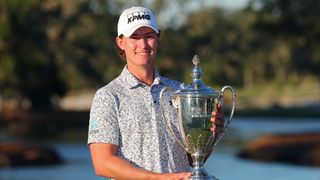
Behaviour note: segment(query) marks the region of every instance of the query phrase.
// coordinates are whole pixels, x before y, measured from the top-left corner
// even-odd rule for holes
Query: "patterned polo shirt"
[[[131,74],[125,66],[121,74],[107,85],[101,88],[96,93],[92,105],[90,115],[88,139],[88,144],[93,143],[109,143],[118,146],[117,155],[134,165],[151,171],[160,173],[190,171],[190,167],[188,161],[186,153],[175,141],[175,140],[166,128],[165,121],[161,113],[160,102],[159,96],[162,89],[166,87],[170,87],[174,90],[179,90],[181,83],[162,77],[155,71],[155,78],[152,85],[148,86],[140,82]],[[171,93],[164,93],[163,100],[161,104],[165,113],[166,119],[172,120],[173,124],[176,124],[176,114],[171,102]]]

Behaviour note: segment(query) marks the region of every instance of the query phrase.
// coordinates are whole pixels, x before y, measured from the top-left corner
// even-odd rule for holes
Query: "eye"
[[[151,39],[155,39],[156,38],[156,34],[152,33],[151,34],[147,34],[146,37],[146,38]]]
[[[130,35],[130,38],[136,40],[140,39],[140,37],[136,35],[132,35],[131,37]]]

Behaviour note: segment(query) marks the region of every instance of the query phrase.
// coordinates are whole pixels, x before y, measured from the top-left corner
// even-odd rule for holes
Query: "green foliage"
[[[116,28],[114,23],[118,18],[106,12],[98,13],[90,9],[89,1],[79,1],[57,2],[49,1],[6,1],[1,3],[2,14],[1,25],[6,28],[1,28],[0,65],[1,63],[0,84],[1,91],[4,97],[14,94],[29,99],[32,103],[32,108],[37,109],[46,109],[51,108],[52,104],[51,98],[54,96],[63,96],[68,89],[75,89],[84,88],[101,84],[108,81],[118,73],[120,65],[118,57],[114,50],[114,40]]]
[[[166,1],[157,0],[149,1],[145,0],[125,1],[84,0],[80,1],[74,0],[67,1],[37,0],[20,1],[16,0],[6,0],[0,2],[0,88],[2,97],[18,96],[30,100],[34,109],[52,108],[52,97],[61,97],[68,91],[75,91],[85,89],[95,89],[109,82],[119,74],[125,63],[117,53],[115,41],[118,16],[123,8],[134,5],[144,5],[151,8],[162,17],[175,3],[179,12],[186,12],[186,8],[192,1]],[[274,0],[258,0],[250,2],[246,8],[238,11],[228,12],[220,8],[208,7],[186,14],[186,20],[180,27],[170,23],[161,28],[161,41],[160,52],[157,58],[157,66],[161,73],[174,79],[190,83],[191,60],[195,54],[199,54],[201,61],[201,66],[205,72],[204,81],[212,86],[229,84],[249,90],[258,85],[273,84],[294,84],[306,79],[312,79],[312,83],[319,83],[320,67],[319,39],[320,27],[318,21],[320,14],[320,3],[316,0],[300,0],[296,1]],[[159,19],[160,25],[165,21]]]

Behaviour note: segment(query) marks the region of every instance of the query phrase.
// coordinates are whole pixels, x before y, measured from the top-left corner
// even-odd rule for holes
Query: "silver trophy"
[[[203,74],[201,68],[198,66],[200,62],[199,58],[196,54],[193,59],[194,67],[191,74],[193,79],[191,84],[181,90],[175,91],[168,87],[164,88],[160,93],[161,110],[166,123],[167,129],[173,137],[182,148],[191,155],[193,162],[193,168],[192,173],[189,179],[194,180],[216,180],[217,178],[207,173],[204,168],[204,164],[206,160],[210,155],[216,145],[229,127],[234,112],[235,106],[236,94],[234,90],[231,86],[224,86],[220,93],[211,88],[204,85],[200,78]],[[215,125],[210,120],[212,116],[211,113],[217,110],[217,104],[223,104],[225,90],[230,90],[232,94],[232,106],[230,115],[226,120],[226,117],[221,131],[217,133],[212,132],[210,128]],[[169,102],[176,110],[176,119],[169,115],[166,111],[170,111],[165,102]]]

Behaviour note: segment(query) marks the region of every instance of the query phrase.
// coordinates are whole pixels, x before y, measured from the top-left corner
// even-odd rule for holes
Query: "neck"
[[[154,70],[153,66],[152,68],[144,68],[134,67],[128,66],[128,68],[129,72],[133,74],[139,81],[149,86],[151,86],[153,84],[154,78]]]

